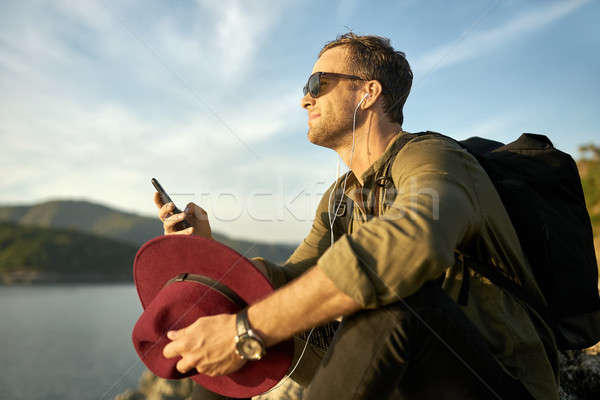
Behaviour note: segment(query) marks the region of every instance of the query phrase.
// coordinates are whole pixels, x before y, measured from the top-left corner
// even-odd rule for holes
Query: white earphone
[[[334,203],[333,220],[331,214],[331,201],[337,185],[337,180],[339,179],[340,167],[340,159],[338,159],[337,168],[336,184],[334,184],[334,187],[330,194],[328,202],[328,213],[330,232],[330,246],[333,246],[334,240],[333,226],[339,209],[341,205],[341,201],[336,208]],[[365,99],[369,97],[369,93],[365,93],[355,108],[353,118],[352,143],[352,148],[349,166],[350,171],[352,167],[352,163],[355,147],[355,136],[356,118],[356,114],[360,106],[364,101]],[[342,193],[345,193],[346,183],[348,177],[347,173],[342,186]]]
[[[328,211],[329,225],[331,234],[331,238],[330,246],[332,246],[334,242],[333,226],[341,204],[341,201],[336,208],[334,203],[334,207],[333,220],[331,214],[331,201],[337,185],[337,180],[339,179],[340,169],[340,160],[338,157],[336,182],[329,196],[328,203]],[[265,393],[268,393],[274,390],[283,384],[285,380],[291,376],[298,366],[302,358],[309,343],[309,340],[315,328],[313,327],[305,340],[306,341],[299,357],[291,371],[276,385]],[[352,148],[349,166],[350,171],[351,170],[353,157],[355,148],[355,138],[356,118],[356,114],[360,106],[369,95],[369,92],[364,95],[355,108],[353,118],[352,143]],[[348,177],[347,173],[343,182],[342,193],[345,193],[346,183]]]
[[[335,203],[334,205],[333,220],[331,216],[331,201],[337,185],[337,180],[339,179],[340,169],[340,160],[338,158],[336,182],[329,196],[328,203],[328,209],[329,225],[331,233],[331,241],[330,246],[332,246],[334,242],[333,226],[339,210],[341,202],[335,208]],[[267,393],[281,386],[285,380],[292,375],[292,374],[298,366],[302,358],[309,343],[309,340],[315,328],[312,328],[309,333],[301,353],[296,363],[292,369],[281,382],[265,393]],[[349,168],[351,171],[352,163],[352,159],[354,154],[355,144],[356,112],[357,114],[358,109],[365,99],[369,97],[369,93],[365,93],[365,94],[355,108],[353,118],[352,143],[352,150],[350,159]],[[346,192],[345,191],[348,174],[346,176],[343,182],[342,193]]]
[[[368,97],[369,97],[369,93],[365,93],[365,94],[360,101],[357,106],[357,107],[361,105],[364,100]]]

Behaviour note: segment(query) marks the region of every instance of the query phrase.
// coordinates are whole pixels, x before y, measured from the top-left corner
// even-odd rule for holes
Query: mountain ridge
[[[136,246],[121,241],[68,229],[59,229],[28,225],[20,225],[10,222],[0,222],[0,283],[6,284],[21,283],[69,283],[131,282],[133,261],[137,250]]]
[[[163,234],[162,224],[158,218],[152,218],[118,210],[114,208],[85,200],[51,200],[27,205],[0,205],[0,222],[11,222],[24,226],[37,226],[49,228],[72,229],[87,233],[118,240],[140,246],[147,241]],[[217,232],[213,232],[214,239],[232,248],[247,257],[262,256],[274,262],[284,262],[296,247],[288,244],[256,242],[231,238]]]
[[[0,205],[0,283],[9,284],[18,283],[91,282],[131,282],[133,260],[138,248],[147,241],[164,233],[161,220],[122,211],[97,203],[81,200],[51,200],[29,205]],[[296,247],[287,244],[253,243],[249,241],[233,239],[213,231],[214,239],[232,248],[247,258],[260,256],[277,263],[285,261]]]

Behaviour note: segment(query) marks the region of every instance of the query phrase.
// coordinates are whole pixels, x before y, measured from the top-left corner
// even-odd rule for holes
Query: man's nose
[[[310,96],[310,93],[306,93],[301,100],[301,107],[305,109],[308,109],[308,107],[314,106],[315,102],[315,99]]]

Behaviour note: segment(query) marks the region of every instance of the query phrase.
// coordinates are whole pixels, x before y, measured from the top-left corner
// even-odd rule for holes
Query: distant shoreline
[[[103,275],[93,275],[89,274],[75,275],[48,273],[41,273],[37,271],[32,271],[23,270],[19,271],[7,272],[0,274],[0,286],[33,286],[42,285],[65,284],[121,284],[123,283],[134,284],[132,275],[124,276],[116,278]]]
[[[94,285],[103,286],[115,286],[119,285],[126,286],[135,286],[134,281],[36,281],[34,282],[22,282],[8,283],[0,282],[0,287],[21,287],[56,286],[70,286],[83,285],[96,286]]]

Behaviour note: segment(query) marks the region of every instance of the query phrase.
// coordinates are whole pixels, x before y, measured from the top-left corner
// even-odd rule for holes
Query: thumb
[[[185,211],[186,215],[191,215],[195,217],[196,219],[201,220],[206,220],[208,217],[207,213],[204,209],[192,202],[190,202],[186,207],[184,213]]]

